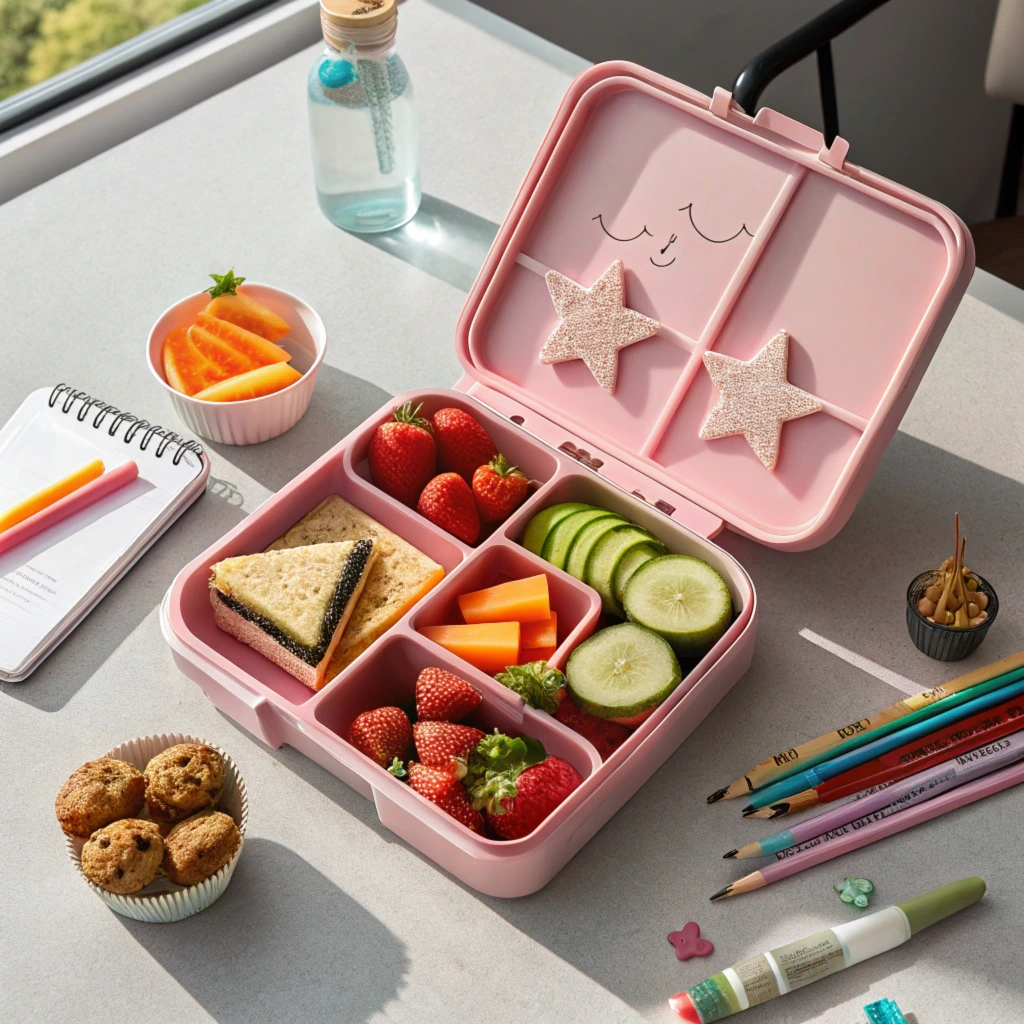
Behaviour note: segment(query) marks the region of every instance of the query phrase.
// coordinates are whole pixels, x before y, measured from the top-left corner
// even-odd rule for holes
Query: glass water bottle
[[[345,230],[363,233],[387,231],[405,223],[415,215],[420,203],[418,160],[418,132],[411,85],[406,68],[395,48],[397,13],[394,0],[321,0],[321,21],[326,48],[313,64],[308,77],[308,105],[312,154],[318,203],[329,220]]]

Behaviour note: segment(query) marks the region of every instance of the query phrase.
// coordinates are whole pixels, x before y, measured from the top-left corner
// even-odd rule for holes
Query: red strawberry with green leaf
[[[423,764],[439,767],[448,767],[455,758],[467,758],[470,753],[485,736],[483,731],[469,726],[443,721],[420,721],[413,726],[413,736],[418,758]]]
[[[582,776],[572,765],[557,756],[551,755],[541,762],[522,768],[514,768],[504,772],[488,773],[469,789],[472,806],[484,809],[488,824],[500,837],[511,840],[526,837],[583,782]]]
[[[409,785],[428,800],[477,834],[484,834],[484,823],[482,814],[472,806],[465,790],[453,770],[425,765],[417,762],[410,762],[407,768]]]
[[[432,666],[422,670],[417,679],[415,687],[416,713],[420,721],[435,721],[458,722],[465,718],[481,704],[482,697],[468,682],[441,668]]]
[[[515,466],[510,466],[503,455],[497,454],[488,463],[477,468],[472,476],[472,489],[483,523],[503,522],[526,498],[528,487],[528,478]]]
[[[455,472],[461,475],[467,483],[471,482],[477,468],[488,463],[497,452],[495,445],[485,429],[473,416],[461,409],[452,407],[439,410],[431,418],[437,445],[439,464],[442,470]]]
[[[406,713],[397,707],[386,706],[362,713],[351,724],[347,737],[348,743],[386,769],[397,759],[403,758],[412,739],[412,726]]]
[[[414,505],[424,486],[436,472],[437,454],[430,421],[418,415],[423,404],[414,407],[409,402],[394,409],[392,420],[379,426],[370,441],[368,457],[371,476],[375,484],[388,494],[408,505]]]
[[[475,544],[479,537],[481,529],[479,515],[473,494],[465,480],[458,473],[448,472],[434,477],[424,487],[416,507],[418,512],[430,521],[469,545]]]
[[[631,732],[628,728],[615,722],[601,719],[581,711],[567,694],[553,714],[556,719],[591,742],[601,756],[602,760],[606,760],[629,736]]]

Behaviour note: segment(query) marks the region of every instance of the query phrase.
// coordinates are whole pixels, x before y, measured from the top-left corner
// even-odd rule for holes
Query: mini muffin
[[[163,865],[167,876],[178,885],[194,885],[212,876],[232,859],[241,842],[241,835],[235,822],[229,815],[221,812],[199,814],[175,826],[166,837]]]
[[[81,862],[83,873],[91,882],[110,892],[122,895],[136,893],[151,883],[157,876],[164,854],[164,843],[157,824],[151,821],[130,818],[117,821],[95,832],[85,844],[82,851]]]
[[[142,807],[146,789],[146,777],[129,763],[106,757],[85,763],[75,771],[60,790],[55,802],[56,815],[64,834],[87,839],[96,831],[116,820],[137,815]]]
[[[214,805],[220,794],[225,778],[225,767],[221,755],[211,747],[192,743],[174,745],[156,755],[148,764],[146,770],[147,783],[145,797],[152,819],[164,823],[173,823]]]

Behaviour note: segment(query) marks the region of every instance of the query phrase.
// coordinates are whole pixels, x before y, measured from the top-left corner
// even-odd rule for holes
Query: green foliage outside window
[[[46,79],[203,3],[206,0],[0,0],[0,100]]]

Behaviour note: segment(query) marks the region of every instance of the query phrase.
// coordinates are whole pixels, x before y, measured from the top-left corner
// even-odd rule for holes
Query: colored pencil
[[[775,855],[777,859],[787,858],[814,846],[833,841],[866,825],[923,802],[984,775],[1024,758],[1024,731],[982,745],[892,785],[879,787],[869,796],[816,815],[788,829],[724,854],[725,858],[744,859]]]
[[[750,804],[744,813],[778,802],[797,793],[814,788],[834,777],[908,743],[1024,693],[1024,677],[1012,684],[998,688],[876,740],[770,785],[752,795]]]
[[[0,555],[42,531],[68,518],[135,480],[138,475],[138,467],[134,461],[129,461],[94,479],[0,533]]]
[[[6,531],[82,487],[86,484],[102,475],[104,468],[103,460],[95,459],[57,481],[31,494],[0,514],[0,533]]]
[[[860,848],[1016,785],[1024,781],[1024,762],[1012,765],[913,807],[866,826],[829,844],[825,844],[773,863],[734,882],[715,893],[710,900],[715,901],[755,890]]]
[[[774,755],[759,764],[726,787],[718,790],[707,798],[708,803],[743,796],[802,769],[811,767],[847,749],[852,749],[902,727],[900,719],[962,691],[1012,671],[1024,669],[1024,650],[974,670],[934,688],[906,698],[865,718],[842,726],[821,736]]]
[[[935,732],[921,740],[916,740],[788,799],[748,813],[746,817],[771,818],[795,813],[824,802],[829,802],[870,789],[886,786],[939,763],[945,759],[968,751],[974,747],[1024,729],[1024,699],[1016,697],[993,709],[987,709]]]

